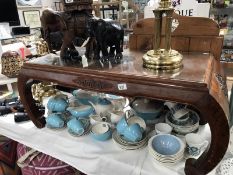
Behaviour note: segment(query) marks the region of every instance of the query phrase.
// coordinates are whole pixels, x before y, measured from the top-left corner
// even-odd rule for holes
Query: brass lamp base
[[[164,49],[160,49],[156,51],[152,50],[148,51],[143,57],[143,66],[147,68],[158,70],[166,70],[177,69],[181,67],[182,67],[182,62],[183,56],[177,51],[173,50],[167,51]]]

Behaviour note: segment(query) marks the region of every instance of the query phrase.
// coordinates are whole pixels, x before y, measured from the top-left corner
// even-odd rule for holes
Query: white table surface
[[[6,97],[11,95],[13,94],[13,90],[12,83],[13,83],[17,82],[17,78],[9,78],[6,76],[2,74],[1,73],[1,63],[0,66],[0,90],[1,92],[2,88],[1,86],[6,85],[8,90],[8,92],[7,92],[2,95],[0,95],[0,99],[2,99],[6,98]]]
[[[3,85],[11,83],[17,82],[17,78],[9,78],[6,76],[2,74],[1,75],[2,67],[1,62],[0,64],[0,85]]]
[[[120,149],[113,141],[112,139],[104,142],[94,140],[88,135],[80,137],[74,137],[69,134],[66,129],[57,131],[46,128],[37,129],[31,121],[18,124],[14,122],[13,114],[9,114],[5,116],[0,116],[0,134],[10,138],[26,145],[37,150],[61,160],[69,164],[83,172],[89,175],[154,175],[156,171],[156,175],[168,175],[166,174],[179,175],[184,174],[184,161],[181,162],[174,166],[166,167],[157,163],[153,163],[151,158],[148,153],[147,147],[140,150],[129,151]],[[207,125],[200,129],[200,134],[208,140],[210,137],[209,125]],[[215,174],[215,170],[208,174],[213,175]]]

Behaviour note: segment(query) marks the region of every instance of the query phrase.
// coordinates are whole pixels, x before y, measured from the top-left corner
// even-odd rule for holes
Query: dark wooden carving
[[[92,0],[77,1],[75,0],[71,3],[72,2],[67,3],[63,0],[63,3],[65,11],[63,12],[59,12],[48,9],[44,10],[41,17],[41,21],[42,25],[44,38],[47,42],[51,53],[57,50],[61,50],[60,57],[66,60],[68,59],[75,60],[81,60],[81,57],[78,52],[75,48],[75,45],[82,46],[86,44],[86,49],[85,56],[88,58],[94,58],[98,59],[103,58],[105,61],[113,57],[117,60],[122,58],[124,35],[124,30],[122,26],[118,23],[114,21],[107,21],[100,19],[93,18],[91,7],[92,7]],[[110,51],[108,51],[108,47],[110,47]],[[100,56],[100,52],[102,53],[102,57]]]
[[[124,40],[124,30],[122,26],[117,22],[113,21],[106,21],[102,19],[94,19],[90,20],[90,30],[93,35],[96,39],[97,44],[95,49],[94,56],[97,59],[101,59],[100,52],[102,52],[102,56],[103,60],[109,59],[112,57],[116,59],[116,60],[120,60],[122,57],[123,48]]]
[[[89,19],[93,17],[89,9],[87,10],[76,10],[61,12],[54,11],[50,9],[47,9],[43,11],[41,18],[42,27],[44,32],[44,40],[48,43],[49,49],[52,53],[55,50],[62,49],[60,54],[61,58],[69,59],[73,57],[76,57],[80,54],[75,50],[74,42],[81,46],[85,40],[86,40],[90,37],[89,42],[87,42],[85,55],[87,58],[91,58],[93,51],[94,38],[90,36],[90,34],[88,27],[88,23]],[[59,48],[60,44],[62,46]]]
[[[99,90],[99,91],[109,89],[107,90],[111,90],[113,87],[114,86],[110,83],[104,81],[98,80],[96,80],[89,78],[80,77],[77,79],[73,81],[77,84],[77,86],[83,89],[86,89]]]

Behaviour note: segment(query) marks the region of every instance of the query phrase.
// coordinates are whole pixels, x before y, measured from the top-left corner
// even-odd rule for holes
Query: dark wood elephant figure
[[[77,38],[83,40],[87,41],[86,44],[86,50],[85,55],[87,58],[91,58],[93,54],[93,48],[94,38],[90,38],[90,33],[88,27],[88,22],[93,16],[89,12],[84,10],[82,11],[77,11],[77,10],[65,12],[58,12],[51,9],[47,9],[43,11],[41,18],[41,22],[44,33],[44,39],[47,41],[50,51],[53,51],[53,44],[54,42],[52,38],[54,38],[62,41],[55,41],[55,43],[62,43],[61,46],[61,52],[60,54],[61,58],[72,58],[72,54],[76,59],[78,55],[79,55],[77,49],[76,51],[75,46],[74,44]],[[58,39],[58,37],[53,37],[56,33],[58,34],[60,33],[62,37]],[[80,55],[79,58],[81,58]]]
[[[43,32],[42,35],[48,45],[49,51],[53,53],[56,51],[60,50],[63,42],[63,38],[64,32],[67,28],[65,22],[62,20],[61,15],[59,12],[54,11],[50,9],[47,9],[43,11],[41,18],[41,23]]]
[[[123,48],[124,36],[124,30],[122,26],[118,23],[114,21],[93,18],[89,20],[89,26],[91,34],[92,35],[96,38],[97,45],[96,46],[94,50],[94,56],[96,59],[100,59],[100,51],[102,52],[102,56],[104,59],[108,59],[111,57],[115,57],[115,59],[121,59],[122,57]]]

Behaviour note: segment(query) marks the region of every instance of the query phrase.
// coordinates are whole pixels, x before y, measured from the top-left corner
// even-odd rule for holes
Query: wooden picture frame
[[[27,11],[23,11],[23,13],[25,25],[29,26],[31,28],[37,28],[41,27],[40,15],[40,11],[38,10],[29,10]]]

